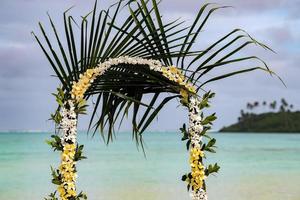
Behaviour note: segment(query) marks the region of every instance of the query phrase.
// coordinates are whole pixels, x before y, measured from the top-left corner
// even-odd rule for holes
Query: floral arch
[[[166,67],[162,65],[160,61],[125,56],[109,60],[99,64],[96,68],[88,69],[85,73],[81,74],[78,81],[73,83],[70,98],[64,102],[60,113],[62,118],[59,125],[62,131],[59,143],[53,146],[61,146],[58,148],[62,151],[61,160],[61,164],[58,169],[57,174],[57,182],[59,182],[58,191],[62,199],[71,199],[77,197],[75,184],[76,178],[76,167],[75,163],[79,160],[81,153],[76,139],[77,131],[77,126],[78,112],[75,111],[81,109],[80,105],[84,98],[85,93],[92,85],[95,79],[100,78],[106,71],[115,66],[122,66],[126,68],[126,65],[140,67],[142,66],[148,68],[159,76],[162,76],[172,82],[174,93],[178,92],[182,105],[187,107],[189,112],[189,126],[187,135],[190,142],[190,160],[191,172],[184,176],[184,180],[186,180],[191,190],[192,199],[207,199],[205,188],[205,179],[210,174],[218,171],[217,165],[213,168],[205,168],[203,161],[205,155],[204,148],[210,148],[214,145],[207,147],[203,146],[201,140],[206,131],[204,126],[215,119],[214,114],[204,119],[201,110],[207,105],[209,98],[213,97],[214,93],[206,93],[203,99],[197,96],[195,87],[187,80],[179,69],[174,66]]]
[[[89,127],[89,129],[100,130],[101,134],[106,137],[107,143],[111,140],[116,122],[121,123],[128,112],[132,111],[132,131],[137,143],[142,144],[142,134],[147,128],[166,104],[173,99],[180,98],[180,104],[187,109],[189,121],[188,127],[184,124],[181,129],[183,140],[187,140],[187,145],[190,157],[189,163],[191,168],[190,172],[182,176],[182,180],[186,181],[193,200],[207,200],[205,181],[210,174],[217,173],[220,167],[216,164],[205,164],[204,160],[209,152],[214,153],[216,140],[208,136],[208,131],[216,118],[215,114],[204,116],[203,109],[207,108],[214,93],[205,91],[206,84],[239,74],[256,70],[263,70],[272,74],[265,62],[256,56],[238,57],[240,51],[249,45],[254,44],[267,50],[271,49],[253,38],[243,30],[235,29],[200,51],[195,44],[203,28],[212,14],[223,7],[207,4],[201,6],[194,21],[191,26],[185,26],[182,21],[176,20],[165,23],[160,13],[159,4],[156,0],[147,1],[121,0],[106,10],[97,11],[97,0],[92,12],[80,19],[79,23],[75,21],[74,16],[68,15],[69,9],[64,14],[65,44],[61,39],[55,25],[49,15],[49,19],[56,41],[55,46],[41,23],[39,25],[44,41],[33,33],[35,38],[51,65],[61,85],[55,96],[59,106],[51,117],[56,125],[56,133],[48,142],[54,150],[61,151],[61,163],[57,170],[52,168],[52,183],[57,184],[57,190],[49,195],[45,200],[59,200],[56,196],[57,191],[61,200],[73,200],[88,199],[84,193],[76,191],[76,162],[84,158],[82,145],[78,145],[76,139],[78,115],[86,113],[87,101],[91,96],[96,96]],[[243,61],[250,61],[259,67],[243,67]],[[123,12],[122,25],[117,24],[118,16]],[[242,66],[230,72],[232,64]],[[143,97],[150,94],[150,100],[145,103]],[[100,109],[100,115],[96,120],[96,113]],[[79,33],[75,34],[75,27],[80,29]],[[213,70],[217,74],[207,76]],[[217,70],[223,67],[226,72]],[[168,96],[161,97],[161,93]]]

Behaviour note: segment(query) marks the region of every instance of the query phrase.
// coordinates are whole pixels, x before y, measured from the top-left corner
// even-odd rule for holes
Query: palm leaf
[[[95,2],[93,10],[76,22],[68,9],[63,15],[64,31],[66,44],[64,44],[54,23],[49,14],[50,24],[55,37],[54,42],[49,38],[42,24],[39,25],[44,42],[35,34],[33,34],[61,83],[66,94],[70,93],[72,81],[77,81],[80,74],[89,68],[94,68],[99,63],[111,58],[122,56],[133,56],[159,60],[166,66],[175,63],[182,69],[189,80],[197,86],[197,91],[204,90],[204,86],[209,83],[243,73],[259,70],[266,71],[273,74],[265,62],[256,55],[240,57],[239,53],[252,43],[272,52],[269,47],[257,41],[244,30],[236,29],[230,32],[203,50],[197,49],[195,45],[198,41],[201,33],[214,12],[228,6],[216,6],[212,4],[205,4],[201,6],[195,20],[190,24],[186,24],[185,21],[175,20],[165,22],[159,9],[160,3],[155,0],[120,0],[105,10],[98,10],[98,1]],[[108,142],[112,140],[116,123],[122,124],[125,117],[132,111],[131,118],[133,137],[138,144],[142,140],[141,135],[157,117],[160,111],[172,100],[179,97],[178,92],[182,88],[159,73],[151,71],[147,66],[139,65],[134,66],[122,64],[110,68],[106,73],[96,79],[85,95],[85,99],[89,100],[92,96],[96,96],[88,130],[94,129],[93,134],[99,129],[102,136]],[[261,62],[264,67],[254,67],[244,68],[240,63],[251,60]],[[208,78],[207,74],[222,67],[228,71]],[[232,72],[230,65],[234,64],[239,67]],[[118,22],[120,17],[125,18],[120,26]],[[80,24],[78,39],[77,36],[77,24]],[[53,43],[57,43],[58,49],[55,49]],[[168,94],[163,99],[161,94]],[[67,94],[65,98],[71,98]]]

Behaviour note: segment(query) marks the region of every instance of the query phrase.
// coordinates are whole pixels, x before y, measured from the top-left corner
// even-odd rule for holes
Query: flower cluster
[[[190,184],[193,190],[196,191],[197,191],[203,187],[203,183],[205,178],[206,178],[205,173],[205,168],[201,162],[201,161],[204,156],[204,154],[202,150],[196,147],[193,147],[190,152],[190,159],[191,173]]]
[[[77,127],[77,116],[75,112],[75,108],[74,103],[70,100],[65,103],[63,109],[62,107],[61,113],[62,119],[60,123],[60,127],[62,130],[62,135],[61,140],[63,145],[67,144],[68,143],[76,143]]]
[[[64,146],[63,151],[61,155],[61,165],[59,166],[59,170],[61,175],[61,179],[62,183],[58,187],[58,191],[62,200],[67,200],[71,197],[76,197],[76,193],[75,182],[76,178],[75,165],[74,159],[76,151],[76,144],[67,144],[65,145]]]
[[[175,82],[181,86],[185,87],[180,90],[180,94],[182,98],[183,102],[187,103],[188,101],[189,92],[195,94],[196,92],[196,88],[191,83],[187,81],[181,70],[174,66],[170,66],[168,67],[162,67],[161,70],[162,74],[167,78],[170,80]]]
[[[206,192],[202,189],[201,189],[197,191],[193,191],[191,194],[191,199],[194,200],[208,200],[208,198]]]
[[[199,106],[201,102],[197,97],[193,96],[191,96],[189,100],[189,131],[188,129],[191,138],[191,142],[192,146],[199,148],[200,148],[200,142],[202,138],[201,135],[201,133],[203,130],[202,120],[201,113]]]
[[[75,179],[76,181],[75,164],[75,160],[74,162],[76,150],[77,122],[77,117],[74,104],[70,99],[64,105],[61,111],[62,121],[61,119],[60,128],[62,129],[62,133],[61,142],[63,146],[63,150],[61,156],[61,165],[59,166],[59,170],[61,177],[61,183],[58,187],[58,191],[62,200],[67,200],[71,197],[76,197]]]
[[[192,195],[192,200],[207,200],[207,196],[205,191],[203,189],[204,181],[206,178],[205,172],[205,168],[202,162],[204,156],[204,152],[201,150],[201,146],[200,143],[202,138],[201,133],[203,130],[202,120],[200,108],[199,106],[201,102],[201,100],[195,96],[191,96],[189,99],[189,129],[188,129],[191,141],[190,160],[191,172],[190,176],[189,183],[192,188],[191,197]]]
[[[98,74],[99,72],[100,74],[99,70],[93,69],[88,69],[84,74],[80,74],[80,78],[78,82],[73,82],[72,88],[71,95],[72,98],[77,100],[78,101],[79,101],[84,98],[84,94]]]
[[[184,85],[185,77],[182,72],[181,70],[174,66],[171,66],[167,67],[162,67],[161,71],[165,77],[172,81],[179,83],[180,85]]]
[[[97,77],[101,75],[112,66],[121,64],[142,65],[148,65],[151,70],[159,72],[163,74],[168,79],[177,83],[185,88],[180,91],[181,94],[184,99],[187,99],[188,95],[187,94],[188,92],[195,93],[196,91],[195,87],[189,82],[185,78],[182,72],[178,68],[174,66],[166,67],[162,66],[161,62],[156,60],[139,58],[138,57],[134,57],[122,56],[122,57],[110,59],[102,63],[98,64],[96,68],[88,69],[85,73],[81,74],[78,82],[73,82],[71,94],[72,99],[79,101],[83,99],[85,93],[90,86]]]
[[[171,66],[167,67],[163,67],[162,66],[161,71],[165,77],[172,81],[173,81],[183,86],[191,92],[194,93],[196,92],[196,88],[190,83],[187,81],[184,75],[180,69],[179,69],[175,66]]]

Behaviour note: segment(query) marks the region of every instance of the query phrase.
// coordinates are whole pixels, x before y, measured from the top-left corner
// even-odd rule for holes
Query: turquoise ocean
[[[188,171],[188,154],[185,148],[185,143],[181,141],[181,134],[173,132],[150,132],[144,134],[146,158],[141,150],[137,148],[129,133],[118,133],[116,138],[109,146],[105,145],[98,134],[93,138],[84,133],[79,133],[79,142],[85,145],[85,155],[89,158],[78,163],[78,191],[82,190],[87,193],[89,200],[190,200],[187,192],[185,183],[181,181],[181,176]],[[217,162],[221,167],[220,174],[209,177],[208,186],[209,200],[300,200],[300,134],[210,134],[217,139],[217,154],[209,154],[207,163]],[[50,165],[56,167],[59,163],[59,156],[57,152],[53,152],[44,141],[50,137],[48,133],[13,132],[0,133],[0,200],[40,200],[56,188],[50,182]]]

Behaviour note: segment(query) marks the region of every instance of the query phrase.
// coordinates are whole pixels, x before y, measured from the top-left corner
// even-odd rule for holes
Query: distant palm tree
[[[288,105],[287,101],[283,98],[282,97],[281,102],[284,107],[288,106]]]
[[[240,118],[239,116],[238,121],[243,121],[245,119],[246,115],[243,109],[240,111]]]
[[[272,110],[276,110],[277,105],[277,101],[274,101],[269,104],[271,105],[269,105]]]
[[[283,98],[282,97],[281,102],[280,111],[282,112],[289,111],[290,106],[287,101]]]
[[[262,102],[263,110],[266,111],[267,102],[265,101]]]
[[[248,101],[246,108],[247,106],[247,110],[248,109],[251,111],[252,110],[254,106],[250,103]]]

